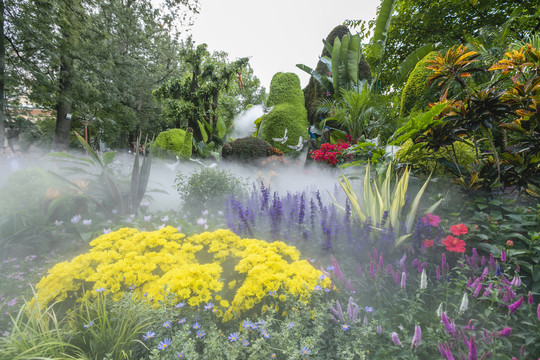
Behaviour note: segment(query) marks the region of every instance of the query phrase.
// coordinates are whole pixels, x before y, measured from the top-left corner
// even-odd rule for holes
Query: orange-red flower
[[[433,246],[434,241],[433,240],[425,239],[423,243],[424,247],[428,248]]]
[[[443,246],[444,244],[446,248],[449,251],[458,252],[462,253],[465,252],[465,242],[462,240],[456,238],[449,235],[442,242]]]
[[[450,227],[450,231],[451,231],[453,235],[457,236],[468,233],[468,229],[466,225],[459,223],[461,224],[454,225]]]
[[[514,244],[515,243],[511,240],[508,240],[506,243],[506,244],[508,247],[512,247]]]

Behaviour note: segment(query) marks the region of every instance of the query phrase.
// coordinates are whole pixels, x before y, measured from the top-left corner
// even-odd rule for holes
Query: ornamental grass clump
[[[129,291],[157,306],[169,295],[175,296],[179,303],[184,302],[191,306],[212,304],[214,313],[225,322],[253,309],[255,311],[263,306],[277,308],[291,296],[302,301],[308,301],[314,288],[318,286],[330,288],[330,279],[319,279],[321,273],[305,260],[300,260],[300,254],[297,249],[282,242],[269,242],[253,239],[242,239],[228,230],[219,230],[186,237],[171,226],[152,232],[140,232],[136,229],[124,228],[101,236],[90,243],[90,251],[76,257],[71,261],[57,264],[37,285],[38,298],[48,303],[65,301],[77,298],[90,298],[103,290],[120,300],[124,292]]]

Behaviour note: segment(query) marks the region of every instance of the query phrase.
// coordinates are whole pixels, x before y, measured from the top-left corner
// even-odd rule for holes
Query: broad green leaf
[[[206,131],[202,123],[198,120],[199,129],[200,129],[202,137],[203,137],[203,141],[206,143],[208,140],[208,136]]]
[[[351,36],[349,43],[347,63],[347,70],[349,78],[356,86],[358,83],[358,63],[359,65],[361,55],[360,50],[361,43],[360,34],[355,34],[357,35]]]
[[[227,132],[227,127],[224,121],[221,117],[219,117],[216,125],[218,132],[218,137],[219,139],[223,139],[225,136]]]

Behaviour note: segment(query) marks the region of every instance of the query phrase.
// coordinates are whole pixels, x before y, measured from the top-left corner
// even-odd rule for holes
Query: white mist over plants
[[[256,126],[254,122],[264,114],[264,105],[255,105],[245,110],[235,117],[233,124],[233,131],[230,138],[236,139],[249,136],[255,132]]]

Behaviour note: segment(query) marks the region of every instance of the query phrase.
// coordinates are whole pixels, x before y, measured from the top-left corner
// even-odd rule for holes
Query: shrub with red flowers
[[[325,143],[321,144],[320,149],[311,152],[311,156],[315,161],[324,162],[328,164],[333,166],[351,159],[353,156],[352,154],[348,154],[346,150],[350,148],[351,144],[348,142],[341,141],[335,144]]]

